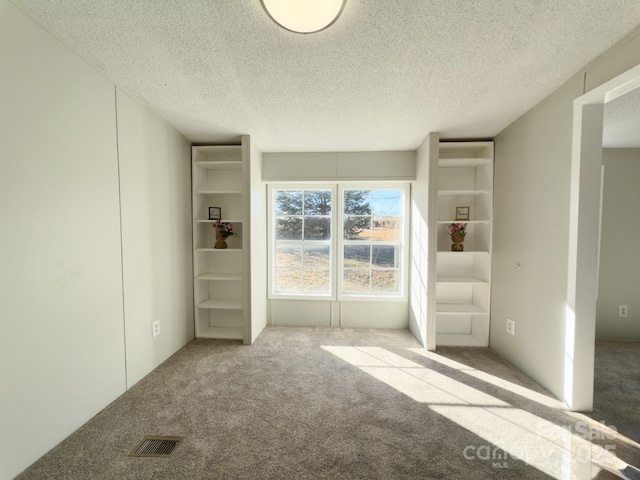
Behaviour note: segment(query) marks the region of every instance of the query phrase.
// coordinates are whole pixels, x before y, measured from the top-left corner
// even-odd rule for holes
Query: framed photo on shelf
[[[458,206],[456,207],[455,216],[455,220],[466,221],[470,220],[470,207],[468,206]]]
[[[221,207],[209,207],[209,220],[222,220]]]

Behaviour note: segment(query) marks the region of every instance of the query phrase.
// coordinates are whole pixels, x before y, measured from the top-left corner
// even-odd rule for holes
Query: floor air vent
[[[128,456],[143,457],[167,457],[171,455],[175,449],[183,439],[184,437],[149,436],[148,436],[145,436],[141,442],[140,442]]]

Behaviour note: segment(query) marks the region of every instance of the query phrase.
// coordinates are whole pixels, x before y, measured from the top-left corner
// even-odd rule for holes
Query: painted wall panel
[[[283,326],[327,327],[331,326],[331,321],[332,301],[284,300],[270,300],[270,317],[272,325]]]
[[[573,114],[573,100],[583,94],[584,88],[591,89],[623,72],[640,61],[640,37],[637,31],[587,66],[584,70],[499,134],[495,140],[496,158],[494,210],[494,242],[491,329],[491,347],[560,398],[565,398],[565,337],[571,315],[567,304],[569,216]],[[516,321],[516,337],[506,334],[506,317]]]
[[[125,391],[124,344],[114,86],[6,0],[0,0],[0,216],[0,385],[0,480],[12,478]]]
[[[411,195],[411,225],[409,311],[409,328],[417,339],[427,348],[431,350],[435,349],[436,344],[435,323],[435,310],[432,302],[428,301],[435,292],[435,273],[429,271],[429,264],[435,256],[436,246],[435,237],[435,228],[429,229],[436,219],[435,210],[435,202],[430,200],[434,195],[435,187],[435,179],[434,172],[437,165],[439,135],[431,132],[420,146],[416,153],[416,181],[412,184]]]
[[[133,385],[193,338],[193,291],[191,229],[190,143],[173,129],[154,117],[122,91],[117,90],[118,139],[122,214],[122,236],[124,295],[128,388]],[[151,322],[160,319],[160,335],[152,339]]]
[[[506,129],[495,140],[494,223],[494,244],[492,286],[490,346],[515,365],[561,398],[563,389],[564,341],[564,325],[567,291],[569,199],[571,160],[573,99],[581,94],[582,82],[576,78],[555,93],[542,104]],[[507,318],[514,319],[516,336],[509,335],[506,330]]]
[[[268,277],[267,268],[267,197],[266,184],[262,182],[262,153],[254,141],[250,141],[250,199],[251,221],[250,225],[251,233],[251,266],[250,270],[251,282],[251,343],[255,340],[267,324],[268,303],[267,298],[267,281]]]
[[[409,326],[408,321],[407,302],[385,302],[381,301],[363,302],[346,302],[344,301],[340,303],[340,314],[341,326],[344,328],[382,328],[387,329],[391,328],[400,329],[405,329]]]
[[[316,179],[332,179],[337,178],[338,174],[337,154],[333,153],[269,153],[265,152],[262,156],[263,165],[262,168],[262,177],[265,181],[286,180],[294,180],[303,178]]]
[[[585,92],[589,91],[635,66],[640,64],[640,27],[637,27],[633,32],[628,35],[619,43],[589,64],[585,69],[587,74],[585,78]]]
[[[326,327],[363,328],[404,329],[409,328],[408,317],[408,306],[407,302],[361,301],[344,301],[340,302],[303,300],[270,300],[270,320],[272,325],[281,326]]]
[[[309,152],[272,152],[263,154],[263,180],[268,181],[289,181],[356,180],[414,180],[416,171],[415,151],[378,151],[376,152],[325,152],[321,153]]]
[[[341,182],[406,180],[416,180],[416,151],[377,151],[375,152],[329,152],[325,153],[299,152],[294,153],[282,152],[263,153],[263,182],[287,181],[296,182],[330,181]],[[319,301],[293,301],[294,307],[285,307],[286,300],[271,300],[269,321],[274,325],[363,327],[368,328],[409,328],[408,300],[401,303],[402,307],[382,307],[376,311],[356,306],[367,302],[335,302],[335,308],[317,309]],[[412,212],[406,204],[408,220]],[[363,316],[353,313],[359,311],[364,312]],[[407,274],[406,279],[411,275]]]
[[[352,152],[340,153],[338,158],[339,178],[346,180],[360,180],[372,178],[372,179],[397,180],[411,180],[415,179],[416,169],[416,155],[415,151],[377,151],[375,152]]]

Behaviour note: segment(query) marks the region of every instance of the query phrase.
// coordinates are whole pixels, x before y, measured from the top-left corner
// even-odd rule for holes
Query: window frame
[[[335,203],[337,196],[335,182],[310,183],[297,182],[285,184],[268,184],[267,193],[267,205],[268,251],[268,299],[310,300],[336,300],[336,275],[337,269],[335,243],[335,237],[337,233],[335,212],[337,207]],[[331,191],[332,204],[331,209],[331,238],[327,241],[314,241],[318,244],[327,244],[329,248],[330,261],[329,266],[329,293],[302,292],[298,293],[279,293],[275,291],[275,263],[276,241],[275,237],[274,192],[284,190],[294,191],[327,190]],[[304,247],[304,239],[298,242],[290,240],[291,244],[299,244]],[[289,241],[277,241],[286,243]]]
[[[380,301],[391,302],[408,300],[408,273],[409,267],[408,263],[410,216],[409,206],[410,202],[410,186],[409,182],[365,181],[361,182],[338,182],[338,203],[340,210],[340,217],[338,231],[336,251],[337,277],[337,301]],[[373,240],[362,242],[345,241],[344,230],[344,209],[343,202],[345,190],[400,190],[402,194],[402,211],[400,216],[402,223],[400,230],[400,239],[396,241],[381,241]],[[400,252],[398,261],[399,277],[399,293],[372,292],[366,293],[343,292],[344,274],[344,245],[394,245],[398,244]]]
[[[363,301],[404,302],[408,301],[409,258],[410,204],[410,182],[374,181],[355,182],[351,181],[299,182],[267,183],[268,273],[268,286],[267,299],[272,300],[312,300],[335,301]],[[396,189],[402,191],[402,225],[400,231],[400,240],[392,243],[398,243],[400,248],[399,263],[399,292],[391,294],[380,292],[358,293],[343,293],[344,263],[344,219],[343,202],[344,190],[363,190],[387,190]],[[331,238],[328,242],[330,250],[330,293],[313,293],[309,292],[293,293],[275,293],[275,261],[276,241],[275,237],[274,192],[281,190],[299,191],[310,190],[330,190],[332,195],[331,226]],[[393,242],[370,241],[365,244],[388,245]]]

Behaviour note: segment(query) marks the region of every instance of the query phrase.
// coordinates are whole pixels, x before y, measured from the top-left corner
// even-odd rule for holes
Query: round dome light
[[[346,0],[261,0],[263,7],[271,19],[277,24],[283,28],[292,32],[305,34],[318,32],[328,27],[336,21],[342,12],[345,6]]]

